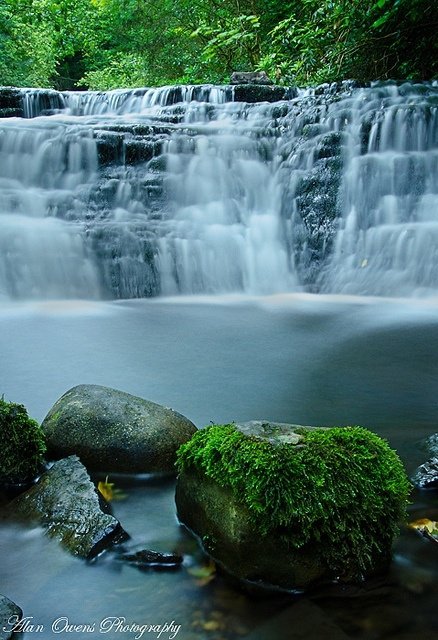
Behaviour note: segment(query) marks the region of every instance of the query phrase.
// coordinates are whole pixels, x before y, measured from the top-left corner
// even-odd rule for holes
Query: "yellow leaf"
[[[419,519],[408,524],[410,527],[422,531],[426,531],[431,534],[438,535],[438,523],[425,518],[423,519]]]
[[[101,493],[105,500],[109,502],[113,500],[123,499],[126,495],[119,489],[114,488],[114,483],[108,482],[108,475],[104,481],[98,481],[98,491]]]

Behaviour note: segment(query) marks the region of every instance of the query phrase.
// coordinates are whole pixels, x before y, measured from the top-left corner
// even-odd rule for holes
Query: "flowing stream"
[[[258,419],[321,425],[361,424],[387,438],[403,459],[409,474],[430,456],[423,441],[438,430],[438,320],[438,84],[377,84],[364,88],[345,83],[287,95],[276,103],[236,101],[233,87],[172,87],[93,93],[22,89],[19,93],[24,117],[0,118],[0,392],[6,399],[25,404],[32,416],[41,421],[57,398],[77,383],[108,385],[175,408],[201,427],[212,422]],[[120,616],[139,624],[176,624],[180,640],[282,639],[313,622],[305,637],[360,640],[415,640],[430,636],[437,627],[438,563],[435,544],[405,530],[396,545],[391,573],[383,580],[350,589],[331,584],[295,602],[291,596],[256,601],[232,587],[219,575],[212,579],[195,541],[177,524],[173,500],[174,482],[144,477],[110,477],[126,494],[125,499],[113,503],[114,512],[132,537],[131,545],[184,553],[184,565],[177,573],[143,572],[121,563],[109,552],[90,565],[69,557],[36,529],[0,525],[0,591],[19,604],[45,631],[28,630],[22,638],[101,637],[100,622],[109,616]],[[408,517],[438,519],[437,494],[414,492]],[[61,617],[76,625],[95,625],[94,631],[57,631],[51,627]],[[113,630],[105,637],[132,640],[136,633]]]

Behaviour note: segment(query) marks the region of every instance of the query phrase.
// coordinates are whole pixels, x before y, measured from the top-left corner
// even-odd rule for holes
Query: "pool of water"
[[[75,384],[88,383],[108,385],[172,407],[200,426],[239,420],[262,419],[307,424],[332,425],[362,424],[385,437],[400,454],[410,474],[428,456],[421,441],[438,430],[438,302],[300,295],[257,298],[231,297],[161,299],[95,303],[81,301],[5,304],[0,307],[0,391],[7,400],[24,403],[32,416],[41,421],[56,399]],[[357,587],[327,586],[297,601],[290,596],[259,600],[239,592],[221,576],[212,574],[193,540],[175,519],[174,481],[142,477],[111,477],[127,496],[113,503],[114,512],[131,536],[130,545],[184,553],[184,567],[172,572],[141,571],[120,562],[114,553],[106,553],[90,564],[71,558],[38,530],[1,525],[0,535],[1,592],[19,604],[31,620],[23,638],[107,637],[116,639],[177,637],[184,640],[305,637],[334,640],[341,638],[411,640],[428,636],[437,628],[438,547],[412,532],[404,532],[396,546],[392,570],[386,578]],[[416,492],[410,507],[411,517],[438,517],[437,495]],[[106,618],[125,618],[125,622],[114,620],[100,626]]]

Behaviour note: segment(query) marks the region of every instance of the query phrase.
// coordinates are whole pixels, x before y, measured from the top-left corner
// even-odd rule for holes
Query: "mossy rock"
[[[43,421],[42,427],[46,436],[49,455],[56,458],[77,454],[88,470],[97,471],[131,473],[175,473],[176,452],[181,444],[189,440],[197,430],[194,424],[179,413],[163,406],[118,390],[98,385],[80,385],[71,389],[58,400]]]
[[[215,425],[199,431],[178,452],[179,475],[175,494],[179,520],[199,537],[206,551],[230,574],[242,581],[292,591],[305,589],[314,584],[332,580],[357,581],[387,568],[390,561],[392,542],[404,517],[410,486],[400,459],[380,437],[361,427],[321,428],[263,422],[252,422],[243,424]]]
[[[0,402],[0,434],[2,445],[0,452],[0,484],[9,485],[25,483],[34,479],[43,468],[44,456],[46,449],[43,431],[36,421],[29,417],[26,408],[22,405],[6,401],[1,397]]]

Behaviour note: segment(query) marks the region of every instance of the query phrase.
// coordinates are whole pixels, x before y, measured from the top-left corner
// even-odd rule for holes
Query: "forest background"
[[[154,86],[182,83],[227,83],[232,71],[265,70],[276,84],[308,85],[348,78],[366,81],[377,79],[432,79],[438,77],[438,13],[435,0],[76,0],[0,0],[0,85],[50,87],[58,89],[109,89],[119,87]]]

